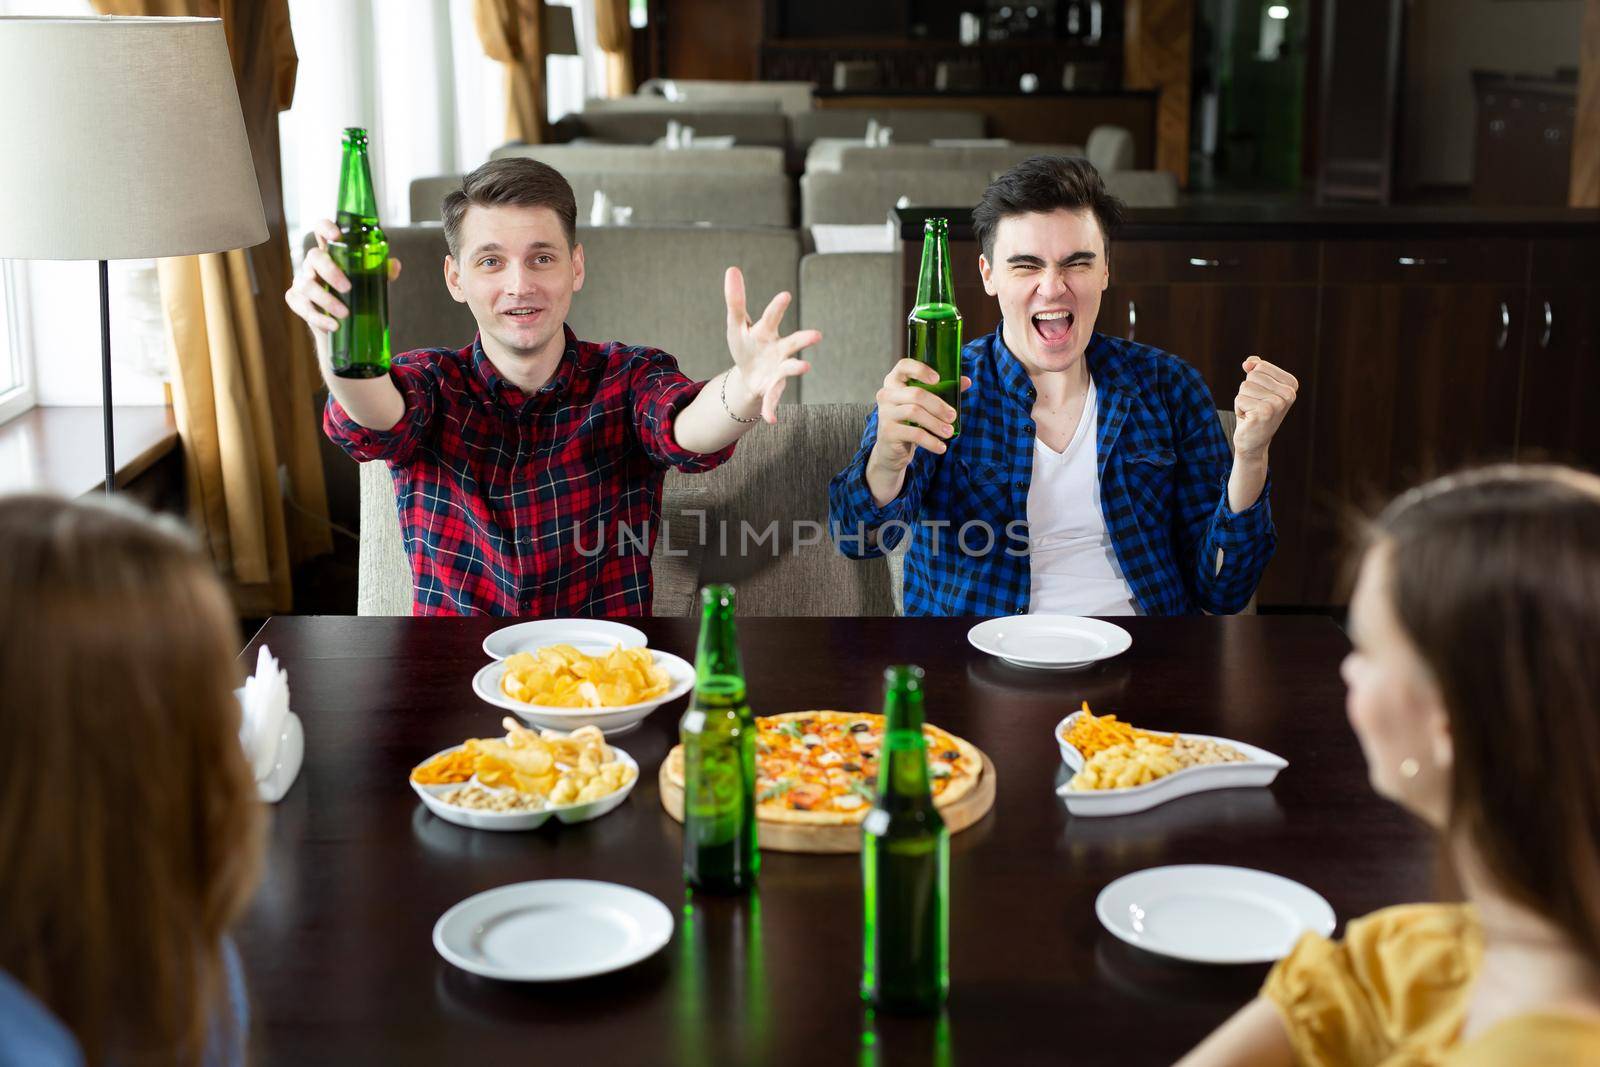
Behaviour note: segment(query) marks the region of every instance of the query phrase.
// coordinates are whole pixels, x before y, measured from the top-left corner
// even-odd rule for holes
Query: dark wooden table
[[[267,642],[288,668],[293,704],[305,725],[307,757],[300,779],[275,811],[266,879],[238,935],[252,990],[255,1063],[538,1064],[1169,1063],[1253,994],[1266,969],[1180,965],[1125,946],[1100,928],[1092,909],[1096,893],[1116,876],[1154,865],[1202,862],[1257,866],[1304,882],[1327,896],[1342,921],[1384,905],[1429,897],[1433,863],[1424,830],[1372,792],[1345,716],[1337,665],[1347,646],[1341,631],[1323,618],[1269,617],[1128,620],[1132,651],[1087,673],[1054,675],[1016,670],[976,652],[964,640],[972,620],[746,619],[739,623],[752,701],[759,713],[818,708],[880,709],[882,667],[912,661],[927,668],[930,719],[981,746],[999,769],[994,812],[952,841],[952,996],[942,1020],[869,1019],[858,999],[860,881],[854,858],[764,853],[759,897],[744,901],[697,897],[688,909],[680,879],[680,829],[659,807],[656,768],[675,738],[681,700],[618,741],[641,764],[643,778],[620,810],[588,824],[511,835],[461,829],[430,817],[407,786],[407,771],[422,757],[468,736],[494,736],[502,714],[474,698],[469,679],[485,660],[479,642],[501,622],[487,619],[273,618],[249,644],[245,663]],[[444,910],[473,893],[512,882],[557,877],[603,879],[637,887],[662,899],[679,919],[672,941],[658,956],[625,972],[565,985],[512,985],[460,973],[434,953],[430,930]],[[1196,795],[1132,817],[1073,819],[1052,795],[1062,770],[1051,727],[1082,700],[1138,724],[1231,736],[1276,751],[1291,762],[1274,787]],[[658,618],[640,623],[655,646],[692,658],[696,621]]]

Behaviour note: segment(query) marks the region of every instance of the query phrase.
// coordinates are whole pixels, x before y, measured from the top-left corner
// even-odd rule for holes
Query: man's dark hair
[[[442,203],[443,226],[450,254],[458,257],[460,229],[467,209],[474,205],[484,207],[510,205],[547,207],[554,211],[560,221],[570,249],[576,244],[576,203],[573,188],[559,172],[547,164],[529,158],[505,158],[486,163],[463,177],[461,187],[448,193]]]
[[[974,227],[984,256],[992,261],[995,235],[1003,218],[1033,213],[1047,213],[1060,209],[1078,210],[1087,208],[1095,216],[1107,245],[1113,233],[1122,221],[1125,205],[1107,190],[1096,168],[1085,158],[1058,156],[1034,156],[1023,161],[993,180],[987,188],[973,214]]]

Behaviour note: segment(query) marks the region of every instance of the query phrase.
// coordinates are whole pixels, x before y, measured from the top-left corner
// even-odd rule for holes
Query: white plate
[[[1206,765],[1186,768],[1137,787],[1103,790],[1070,790],[1063,784],[1057,791],[1071,813],[1080,816],[1103,816],[1127,814],[1143,811],[1173,799],[1209,790],[1269,786],[1288,764],[1283,758],[1266,750],[1227,738],[1196,734],[1181,734],[1184,738],[1213,741],[1231,746],[1247,757],[1247,762]],[[1055,734],[1063,761],[1074,774],[1081,769],[1084,762],[1083,754],[1061,736],[1084,714],[1080,709],[1057,724]]]
[[[546,880],[513,884],[482,892],[451,907],[434,925],[433,942],[440,955],[459,968],[485,977],[514,981],[561,981],[608,973],[644,960],[662,948],[671,938],[675,922],[669,909],[657,899],[637,889],[605,882],[582,880]]]
[[[1237,964],[1271,962],[1280,959],[1290,951],[1303,932],[1309,930],[1327,937],[1335,927],[1335,912],[1321,895],[1298,882],[1263,871],[1232,866],[1184,865],[1148,869],[1123,876],[1102,889],[1094,905],[1101,923],[1119,939],[1151,952],[1194,962]]]
[[[633,778],[620,789],[600,799],[580,804],[552,805],[538,811],[492,812],[453,806],[441,800],[441,795],[468,783],[424,785],[408,778],[413,788],[429,811],[445,821],[468,828],[504,831],[520,831],[536,829],[554,816],[564,824],[584,822],[597,818],[617,808],[631,792],[639,777],[638,765],[626,752],[612,746],[619,760],[633,768]],[[428,760],[459,750],[462,746],[451,746]]]
[[[1131,635],[1119,626],[1095,618],[1055,615],[1023,615],[990,619],[975,626],[969,631],[968,640],[974,647],[1014,665],[1036,669],[1075,670],[1121,654],[1132,646]]]
[[[629,625],[605,620],[572,618],[530,621],[501,628],[484,639],[483,650],[493,659],[500,660],[518,652],[532,652],[539,648],[556,644],[570,644],[589,655],[604,654],[619,644],[626,648],[647,646],[647,637],[643,632]]]
[[[665,694],[641,703],[607,708],[556,708],[528,705],[506,696],[499,686],[506,667],[503,661],[492,662],[477,672],[472,682],[474,692],[487,703],[512,712],[530,724],[564,730],[571,730],[583,725],[597,725],[608,735],[621,733],[634,728],[655,709],[686,694],[693,688],[695,677],[693,666],[678,656],[652,649],[653,662],[667,670],[672,684]]]

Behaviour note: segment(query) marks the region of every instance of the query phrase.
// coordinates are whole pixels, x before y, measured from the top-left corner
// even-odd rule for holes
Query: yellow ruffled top
[[[1555,1014],[1526,1014],[1502,1021],[1462,1044],[1458,1039],[1484,949],[1475,911],[1468,905],[1406,905],[1382,910],[1349,923],[1343,940],[1337,943],[1308,932],[1270,973],[1261,992],[1279,1008],[1301,1067],[1515,1067],[1519,1065],[1600,1065],[1600,1021]]]

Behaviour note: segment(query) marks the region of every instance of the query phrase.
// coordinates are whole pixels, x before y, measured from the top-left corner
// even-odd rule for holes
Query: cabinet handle
[[[1235,267],[1239,266],[1239,261],[1235,259],[1222,260],[1212,258],[1190,257],[1187,263],[1193,267],[1202,268]]]
[[[1510,315],[1508,305],[1502,300],[1499,304],[1500,312],[1500,329],[1495,346],[1497,350],[1503,350],[1509,338],[1510,328]]]
[[[1543,327],[1539,341],[1540,349],[1547,348],[1552,336],[1553,326],[1553,313],[1550,301],[1544,300],[1543,305]]]
[[[1131,298],[1128,302],[1128,341],[1134,341],[1136,332],[1137,314],[1136,304]]]
[[[1450,259],[1443,257],[1421,257],[1401,256],[1396,260],[1400,266],[1438,266],[1449,265]]]

